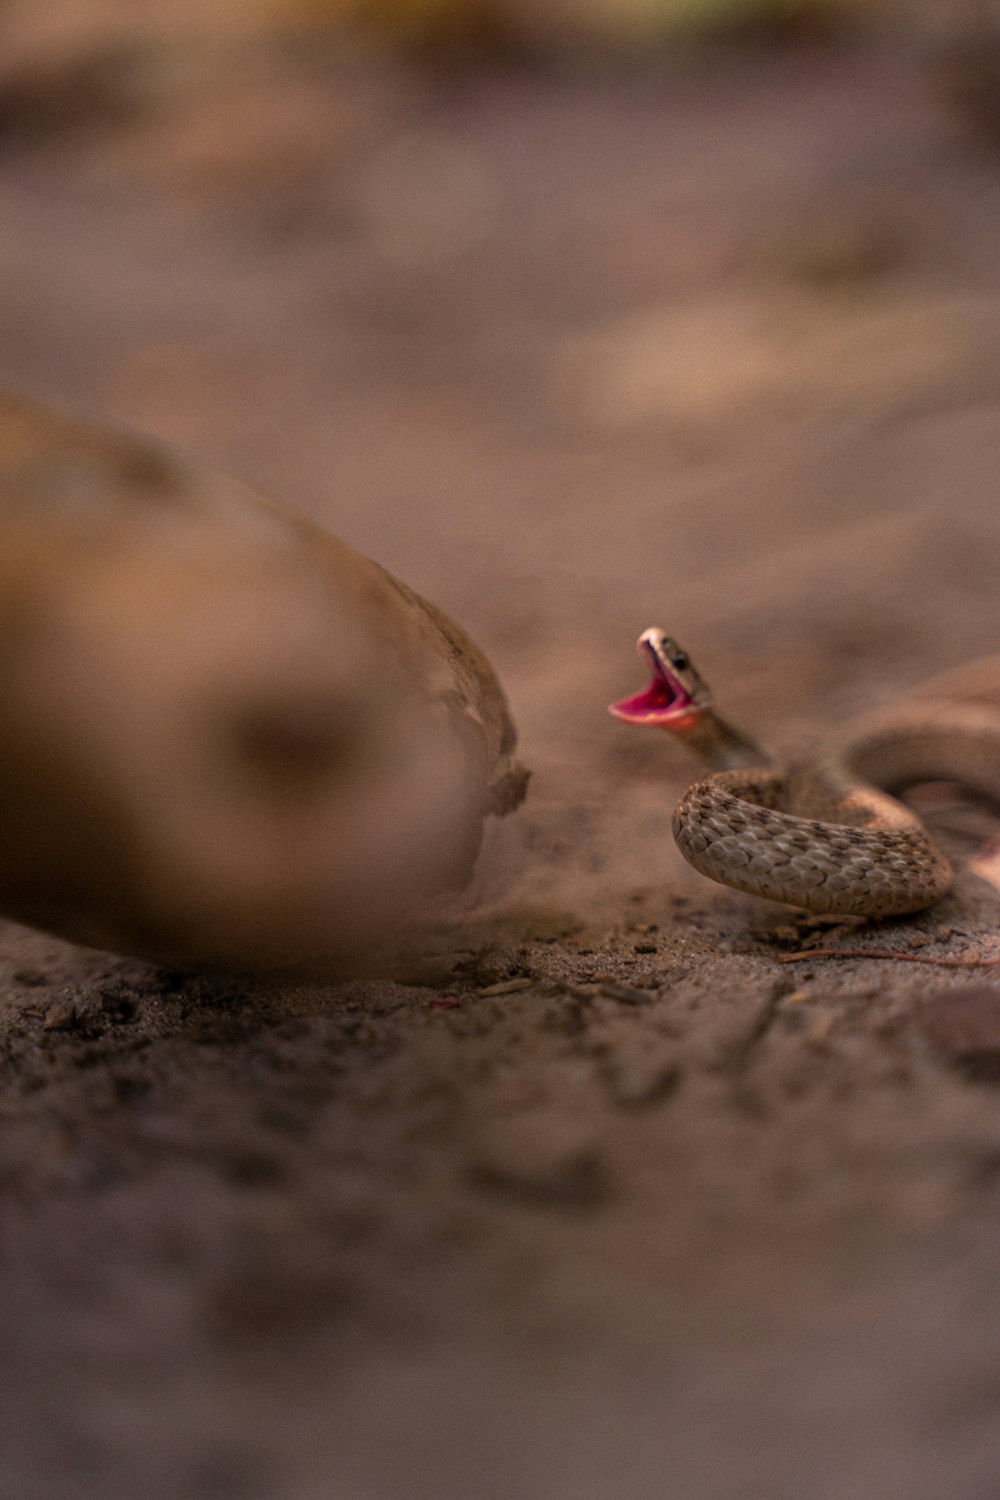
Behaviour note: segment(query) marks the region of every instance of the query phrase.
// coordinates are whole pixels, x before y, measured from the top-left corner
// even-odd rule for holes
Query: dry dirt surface
[[[242,69],[232,84],[106,108],[111,84],[60,109],[59,76],[34,81],[0,123],[0,345],[4,380],[154,430],[297,504],[456,615],[490,652],[507,683],[535,780],[524,811],[492,832],[467,912],[387,978],[276,986],[163,972],[6,926],[0,941],[0,1319],[3,1500],[860,1500],[993,1500],[1000,1480],[1000,984],[995,971],[779,958],[823,941],[955,955],[994,947],[998,900],[969,876],[926,917],[852,932],[710,886],[683,865],[669,837],[670,807],[691,771],[671,741],[611,721],[604,704],[642,683],[631,642],[653,622],[683,639],[729,711],[789,755],[927,674],[1000,647],[1000,156],[939,106],[905,48],[871,43],[712,55],[671,68],[416,75],[367,55],[287,57]],[[989,823],[989,809],[961,809],[963,827]]]

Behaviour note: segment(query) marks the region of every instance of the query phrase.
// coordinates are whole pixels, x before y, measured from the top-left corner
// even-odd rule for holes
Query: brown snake
[[[857,723],[849,733],[825,746],[805,764],[787,769],[715,713],[708,687],[682,649],[660,629],[645,630],[637,646],[654,671],[649,689],[612,705],[610,712],[627,722],[662,727],[683,741],[711,772],[686,790],[674,812],[673,832],[682,854],[700,873],[736,889],[817,912],[881,918],[915,912],[932,905],[951,886],[952,867],[919,818],[894,795],[920,783],[948,780],[1000,802],[1000,658],[991,658],[933,679],[914,697]],[[970,864],[989,883],[1000,885],[1000,857],[985,852]]]

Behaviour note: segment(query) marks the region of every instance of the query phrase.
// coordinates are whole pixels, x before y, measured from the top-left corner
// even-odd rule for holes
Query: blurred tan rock
[[[553,364],[553,398],[557,406],[598,428],[623,428],[664,421],[716,428],[745,420],[781,421],[810,410],[876,412],[935,390],[940,382],[972,368],[982,307],[973,299],[928,297],[893,292],[827,299],[796,294],[714,297],[680,306],[650,308],[606,328],[568,339]]]
[[[242,487],[133,435],[102,429],[6,395],[0,401],[0,667],[5,719],[0,740],[0,913],[77,941],[177,966],[249,969],[339,967],[388,945],[442,893],[467,882],[479,849],[485,815],[510,811],[523,797],[527,775],[513,757],[515,733],[501,688],[487,660],[448,618],[348,546]]]

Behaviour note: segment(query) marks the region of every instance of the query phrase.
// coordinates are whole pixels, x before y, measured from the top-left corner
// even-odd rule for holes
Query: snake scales
[[[850,733],[824,747],[805,765],[786,769],[715,712],[708,687],[685,653],[663,630],[649,629],[637,644],[654,671],[647,690],[611,706],[611,712],[624,721],[662,727],[684,741],[710,772],[686,790],[674,812],[673,833],[683,856],[702,874],[740,890],[821,913],[850,914],[879,918],[915,912],[934,904],[950,887],[953,869],[919,818],[894,795],[920,783],[948,780],[1000,802],[1000,658],[989,658],[931,680],[917,696],[859,722]],[[976,872],[997,884],[996,860],[983,855],[971,863]]]

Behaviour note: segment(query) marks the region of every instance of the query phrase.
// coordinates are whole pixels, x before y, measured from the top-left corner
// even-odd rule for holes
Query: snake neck
[[[723,719],[709,706],[691,716],[690,722],[672,731],[711,772],[749,768],[777,769],[773,758],[757,744]]]

